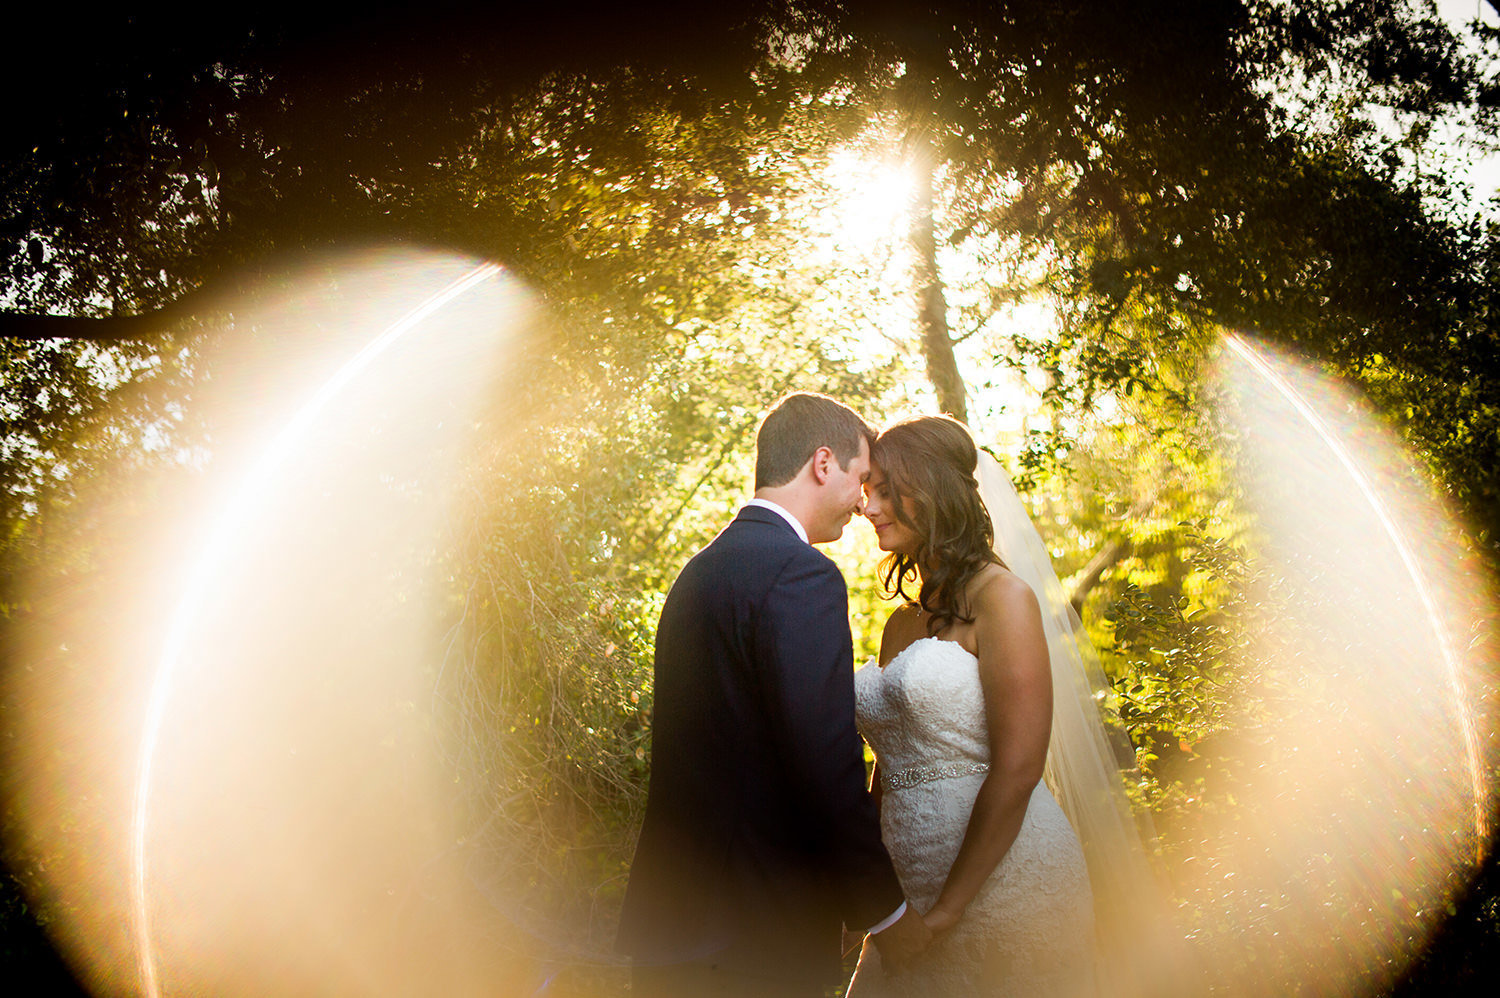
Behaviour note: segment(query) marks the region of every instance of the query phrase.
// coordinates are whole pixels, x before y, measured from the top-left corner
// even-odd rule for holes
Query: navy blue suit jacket
[[[622,912],[620,945],[638,964],[675,963],[708,957],[755,972],[773,968],[801,976],[811,969],[832,978],[839,966],[840,923],[863,930],[894,912],[904,898],[879,832],[877,809],[865,786],[862,745],[855,726],[847,589],[837,567],[772,510],[749,506],[682,570],[665,603],[656,641],[652,765],[647,809]]]

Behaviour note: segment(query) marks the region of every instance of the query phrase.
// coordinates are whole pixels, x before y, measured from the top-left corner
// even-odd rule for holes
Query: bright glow
[[[900,141],[876,127],[865,136],[834,151],[817,177],[816,194],[803,206],[809,220],[809,239],[796,256],[808,273],[819,275],[806,290],[805,303],[813,328],[854,331],[856,343],[850,366],[886,365],[894,357],[912,365],[912,374],[888,403],[910,412],[930,412],[936,404],[930,385],[921,372],[912,238],[913,212],[920,173],[902,150]],[[986,380],[969,383],[969,426],[985,440],[1009,439],[1023,432],[1025,416],[1043,386],[1029,383],[1014,371],[993,364],[994,339],[1010,328],[1034,334],[1058,324],[1051,305],[1038,296],[1027,296],[992,312],[982,336],[967,328],[954,328],[960,370],[987,372]],[[944,183],[940,172],[934,189],[938,262],[953,322],[996,284],[1037,279],[1041,265],[1011,276],[993,272],[992,252],[976,256],[973,244],[950,245],[945,237]]]
[[[790,281],[799,290],[807,322],[814,329],[852,332],[855,346],[850,361],[857,368],[888,357],[912,340],[915,318],[911,271],[910,212],[916,176],[894,146],[872,139],[835,151],[821,170],[799,210],[806,219],[805,237],[790,260],[778,261],[778,265],[791,268],[778,281]]]
[[[186,580],[153,683],[139,763],[132,820],[132,911],[142,983],[148,995],[159,994],[148,898],[147,835],[156,752],[163,721],[188,640],[204,611],[206,601],[214,591],[214,578],[230,569],[229,561],[267,493],[278,484],[278,476],[312,424],[350,381],[359,376],[395,342],[468,290],[499,275],[499,265],[483,263],[436,292],[381,333],[330,377],[284,426],[234,492]]]
[[[830,233],[830,248],[836,254],[866,254],[878,251],[883,246],[902,243],[908,238],[909,214],[916,187],[916,173],[910,165],[894,159],[871,159],[852,149],[842,149],[833,154],[824,176],[832,189],[833,201],[825,216],[825,225]]]
[[[1404,532],[1394,520],[1391,509],[1378,493],[1374,485],[1316,411],[1274,368],[1239,337],[1231,334],[1225,338],[1225,343],[1281,394],[1307,422],[1333,454],[1378,520],[1385,536],[1396,551],[1409,579],[1421,602],[1426,624],[1430,629],[1440,655],[1455,715],[1460,725],[1472,797],[1476,845],[1482,849],[1488,840],[1489,833],[1482,758],[1474,715],[1461,673],[1461,665],[1432,588]]]
[[[38,889],[58,944],[91,991],[111,994],[406,994],[530,990],[540,978],[524,946],[504,953],[461,943],[497,918],[454,856],[472,817],[456,800],[450,750],[461,741],[433,692],[452,595],[453,532],[463,515],[465,469],[519,428],[506,400],[516,395],[515,345],[533,322],[526,296],[494,265],[396,249],[329,260],[278,297],[268,293],[209,344],[188,412],[206,426],[213,453],[205,468],[112,477],[86,507],[99,528],[84,546],[105,581],[25,643],[22,668],[7,674],[6,703],[25,706],[6,764],[15,768],[22,848],[44,874]]]
[[[347,307],[292,296],[275,349],[214,367],[226,409],[245,414],[243,436],[220,432],[215,462],[234,478],[218,497],[199,495],[163,534],[187,534],[192,509],[207,509],[202,543],[173,561],[169,592],[153,598],[150,572],[127,612],[83,612],[107,621],[165,618],[135,674],[112,680],[91,674],[92,708],[55,690],[71,680],[38,656],[26,703],[23,821],[55,828],[69,796],[103,794],[119,769],[119,835],[102,832],[90,868],[56,870],[63,910],[80,912],[63,941],[98,993],[526,994],[549,977],[523,961],[529,917],[503,877],[486,876],[451,812],[453,767],[433,758],[423,707],[436,687],[430,628],[453,608],[434,609],[428,575],[444,572],[439,536],[468,443],[482,408],[512,356],[507,348],[525,301],[493,268],[425,259],[377,261],[347,274]],[[1213,993],[1199,977],[1236,996],[1285,993],[1288,973],[1309,993],[1377,993],[1418,947],[1485,838],[1490,792],[1477,758],[1468,654],[1451,635],[1490,594],[1466,571],[1452,522],[1415,480],[1396,443],[1333,382],[1238,338],[1227,345],[1221,376],[1235,399],[1233,426],[1261,530],[1268,599],[1289,596],[1240,663],[1266,681],[1222,749],[1252,771],[1194,827],[1165,830],[1200,847],[1174,856],[1174,888],[1185,900],[1205,967],[1142,934],[1141,995]],[[80,627],[53,642],[93,643],[103,650],[81,662],[132,662],[132,636]],[[852,577],[878,560],[867,525],[855,522],[835,550]],[[878,619],[865,587],[854,612]],[[54,781],[53,758],[82,759]]]
[[[1231,729],[1205,742],[1179,764],[1200,777],[1197,820],[1164,830],[1175,848],[1172,878],[1195,956],[1161,963],[1190,984],[1147,993],[1380,994],[1421,951],[1450,898],[1464,885],[1489,832],[1484,819],[1492,802],[1475,736],[1478,698],[1464,679],[1483,664],[1462,659],[1450,635],[1491,598],[1478,573],[1469,570],[1457,529],[1393,439],[1350,391],[1296,362],[1234,337],[1223,354],[1220,375],[1232,401],[1226,414],[1256,524],[1251,540],[1257,571],[1250,618],[1262,624],[1236,652],[1239,668],[1252,679]]]

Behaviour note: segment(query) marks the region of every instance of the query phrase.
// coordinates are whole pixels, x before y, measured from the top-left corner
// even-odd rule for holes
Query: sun
[[[825,222],[834,252],[851,254],[872,252],[885,244],[898,244],[904,241],[910,227],[909,214],[917,183],[916,173],[911,164],[894,156],[873,158],[857,150],[845,149],[833,152],[824,174],[832,200],[825,211]]]

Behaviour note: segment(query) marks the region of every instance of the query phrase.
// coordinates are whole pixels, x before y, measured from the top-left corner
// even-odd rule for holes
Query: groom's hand
[[[893,925],[870,937],[878,948],[885,968],[889,973],[899,974],[928,947],[933,937],[932,932],[913,907],[909,906],[907,910]]]

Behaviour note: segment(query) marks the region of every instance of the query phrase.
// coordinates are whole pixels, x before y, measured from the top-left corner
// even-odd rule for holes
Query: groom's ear
[[[827,482],[831,473],[831,466],[837,459],[829,446],[822,446],[815,451],[810,460],[811,469],[814,481],[820,485]]]

